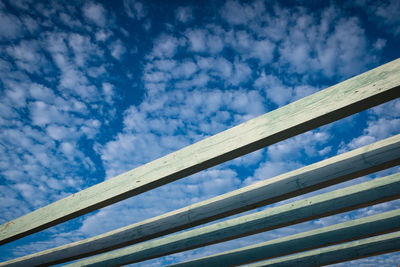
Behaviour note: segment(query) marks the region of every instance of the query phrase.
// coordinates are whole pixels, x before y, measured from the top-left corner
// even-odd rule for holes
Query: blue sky
[[[146,1],[126,0],[104,1],[43,1],[5,0],[0,2],[0,220],[1,224],[76,192],[245,121],[399,57],[400,37],[400,1],[395,1],[260,1]],[[396,100],[326,126],[314,130],[111,206],[0,247],[0,261],[13,258],[99,234],[209,198],[399,133],[400,127],[400,100]],[[158,266],[202,256],[400,207],[399,200],[286,228],[145,262],[140,266]],[[392,266],[400,261],[400,253],[395,253],[341,265],[350,266]],[[398,167],[323,190],[328,191],[343,186],[357,183],[399,171]]]

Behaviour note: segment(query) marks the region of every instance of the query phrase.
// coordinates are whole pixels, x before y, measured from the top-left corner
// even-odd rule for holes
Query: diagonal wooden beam
[[[319,195],[262,211],[189,231],[155,240],[118,250],[106,253],[71,264],[70,266],[116,266],[143,261],[167,255],[225,241],[302,222],[315,219],[342,212],[379,203],[397,198],[400,198],[400,173],[393,175]],[[27,262],[29,266],[31,262]]]
[[[280,258],[247,265],[244,266],[248,267],[290,267],[294,266],[299,267],[310,267],[328,265],[362,258],[385,254],[391,252],[400,251],[400,232],[397,232],[389,234],[375,237],[372,237],[356,241],[330,247],[317,249],[309,252],[306,252]]]
[[[297,196],[318,189],[396,165],[400,162],[400,134],[360,148],[272,178],[186,207],[134,224],[91,238],[44,251],[10,261],[16,266],[23,266],[41,264],[59,263],[111,250],[150,239],[217,219]]]
[[[326,227],[272,240],[249,246],[190,261],[171,265],[177,267],[196,267],[217,266],[222,267],[235,266],[271,258],[278,257],[304,251],[359,239],[400,230],[400,209],[396,209],[391,211],[370,216]],[[101,265],[101,263],[95,266],[113,266],[111,265]]]
[[[39,231],[125,199],[179,179],[224,162],[307,131],[396,98],[400,96],[400,58],[381,66],[273,111],[239,125],[139,167],[113,178],[88,188],[9,222],[0,226],[0,245]]]

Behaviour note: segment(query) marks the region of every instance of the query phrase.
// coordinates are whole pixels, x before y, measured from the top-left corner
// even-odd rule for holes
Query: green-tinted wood
[[[44,251],[17,259],[25,263],[44,263],[64,262],[70,259],[77,258],[100,251],[105,251],[146,240],[179,230],[210,221],[233,214],[252,209],[256,207],[286,199],[342,181],[361,176],[399,163],[400,153],[400,135],[392,137],[302,168],[217,197],[194,204],[150,219],[91,238]]]
[[[158,239],[122,249],[110,252],[75,263],[74,266],[108,266],[121,265],[150,259],[212,244],[277,228],[350,210],[356,208],[363,207],[385,201],[400,197],[400,173],[341,189],[269,209],[259,212],[196,229],[179,234]],[[23,262],[19,262],[18,265],[9,264],[9,266],[23,266]],[[32,265],[33,261],[26,261],[24,265]]]
[[[384,254],[397,251],[400,251],[400,232],[374,237],[367,238],[362,240],[351,242],[344,244],[318,249],[308,252],[301,253],[280,258],[247,265],[244,266],[248,267],[294,267],[292,266],[301,267],[310,267],[328,265],[372,256]]]
[[[391,62],[285,106],[208,138],[113,178],[86,189],[0,226],[0,245],[87,213],[176,180],[205,169],[285,139],[385,102],[400,96],[400,59]]]
[[[177,264],[171,266],[179,267],[188,266],[198,267],[219,266],[217,267],[235,266],[271,258],[292,254],[298,252],[309,250],[317,248],[359,239],[384,233],[396,231],[400,229],[400,209],[395,210],[342,223],[285,237],[253,245],[190,261]],[[95,266],[114,266],[112,265],[101,265],[101,263]],[[79,266],[77,262],[74,266]]]

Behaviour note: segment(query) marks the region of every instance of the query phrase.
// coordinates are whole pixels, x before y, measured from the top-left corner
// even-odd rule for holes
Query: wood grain
[[[400,96],[400,58],[391,62],[297,101],[220,133],[113,178],[81,191],[0,226],[0,245],[17,239],[114,203],[192,174],[288,138],[396,98]]]
[[[258,261],[270,258],[282,256],[313,249],[363,238],[396,231],[400,229],[400,209],[399,209],[362,218],[297,234],[233,250],[187,262],[171,265],[177,267],[187,267],[191,266],[196,267],[217,266],[222,267],[242,265],[251,262]],[[99,264],[95,266],[107,266]]]
[[[88,239],[69,244],[30,255],[14,260],[15,265],[19,261],[23,265],[58,263],[106,251],[147,240],[184,229],[230,215],[245,211],[300,195],[315,190],[399,164],[400,160],[400,134],[363,147],[266,180],[201,202],[134,224]]]
[[[398,232],[380,236],[372,237],[361,240],[335,246],[313,250],[313,251],[297,254],[293,256],[288,256],[276,259],[242,266],[245,267],[290,267],[294,266],[299,267],[309,267],[320,266],[338,263],[362,258],[384,254],[397,251],[400,251],[400,232]]]
[[[118,266],[130,263],[134,263],[167,255],[200,247],[233,239],[298,223],[319,218],[330,215],[391,200],[396,198],[400,198],[400,173],[349,187],[330,192],[269,209],[211,225],[155,240],[107,253],[78,262],[72,264],[69,266]]]

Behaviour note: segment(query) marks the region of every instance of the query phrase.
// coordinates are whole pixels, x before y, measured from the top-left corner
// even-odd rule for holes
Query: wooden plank
[[[386,201],[396,198],[400,198],[400,173],[393,175],[352,186],[276,207],[252,214],[214,224],[182,233],[143,243],[83,260],[71,266],[86,266],[97,265],[118,266],[126,264],[138,262],[163,256],[200,247],[225,241],[306,221]],[[40,262],[25,261],[27,262],[19,262],[19,265],[10,264],[9,266],[31,266]]]
[[[238,249],[228,251],[214,255],[185,262],[171,265],[177,267],[187,267],[191,266],[196,267],[218,266],[220,267],[235,266],[271,258],[292,254],[298,252],[304,251],[359,239],[363,238],[396,231],[400,229],[400,209],[390,211],[326,227],[272,240],[249,246]],[[112,265],[102,265],[102,263],[96,263],[95,266],[114,266]],[[80,266],[78,262],[69,266]]]
[[[400,58],[391,62],[280,108],[208,138],[125,173],[81,191],[0,226],[0,244],[3,244],[114,203],[192,174],[296,135],[345,117],[363,110],[396,98],[400,96]]]
[[[309,252],[306,252],[280,258],[247,265],[244,266],[248,267],[290,267],[294,266],[299,267],[307,267],[320,266],[332,264],[369,257],[388,253],[398,251],[400,251],[400,232],[374,237],[367,238],[362,240],[347,243],[330,247],[317,249]]]
[[[400,134],[392,137],[299,169],[278,176],[228,193],[211,199],[207,200],[122,228],[91,238],[26,256],[15,260],[15,262],[36,263],[46,264],[63,262],[106,251],[147,240],[217,219],[296,196],[337,183],[367,174],[400,163]]]

